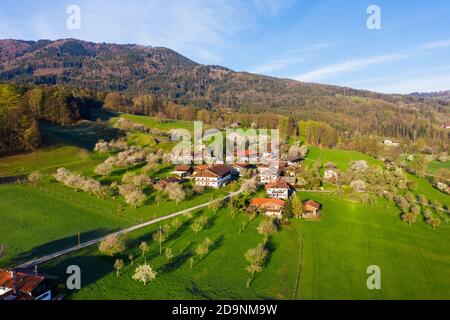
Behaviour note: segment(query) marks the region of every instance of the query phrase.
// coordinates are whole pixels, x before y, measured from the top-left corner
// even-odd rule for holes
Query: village
[[[178,258],[173,248],[163,244],[187,225],[192,229],[194,239],[216,219],[214,214],[220,211],[229,213],[229,227],[233,227],[235,218],[240,215],[239,234],[243,233],[255,219],[259,223],[255,229],[263,237],[263,241],[243,254],[250,264],[244,269],[251,274],[244,287],[249,288],[257,275],[265,267],[268,257],[273,254],[273,235],[300,221],[306,225],[322,225],[323,213],[330,212],[328,197],[337,198],[339,205],[349,201],[363,206],[372,205],[382,198],[402,210],[401,220],[408,225],[414,224],[422,212],[427,225],[438,228],[441,220],[436,217],[447,212],[440,203],[431,201],[419,194],[415,195],[417,184],[400,165],[389,159],[374,159],[358,153],[356,159],[342,160],[344,151],[313,147],[298,142],[290,143],[283,142],[275,147],[270,142],[262,148],[246,142],[244,149],[238,149],[224,157],[215,157],[217,149],[204,143],[198,144],[204,161],[195,161],[195,152],[176,153],[161,149],[166,144],[171,145],[167,133],[120,117],[111,124],[123,133],[121,138],[106,141],[101,139],[96,142],[93,151],[95,166],[84,174],[63,166],[58,167],[45,176],[36,170],[28,174],[26,183],[28,187],[40,190],[53,186],[62,197],[69,198],[87,195],[92,202],[97,201],[101,203],[119,202],[115,216],[128,215],[133,219],[135,225],[122,231],[126,233],[167,220],[172,221],[152,231],[151,237],[157,248],[156,256],[165,257],[166,261],[157,269],[146,262],[146,253],[149,249],[149,242],[143,241],[138,246],[145,261],[135,269],[132,279],[141,282],[146,286],[164,273]],[[0,300],[49,300],[60,299],[67,293],[56,288],[61,279],[38,269],[39,263],[53,260],[55,256],[64,255],[76,252],[85,245],[77,234],[77,246],[27,261],[15,267],[0,269]],[[121,234],[112,233],[87,242],[87,246],[98,245],[99,254],[115,259],[112,267],[119,278],[123,268],[132,268],[137,253],[123,254],[131,250]],[[218,240],[213,241],[207,236],[192,252],[187,262],[190,270],[203,261]],[[381,140],[380,145],[397,152],[401,144],[390,140]],[[141,143],[150,136],[158,143],[150,148]],[[239,122],[233,122],[228,128],[239,129]],[[405,164],[415,160],[411,156],[405,158]],[[213,214],[203,214],[202,207]],[[4,248],[0,245],[0,257]]]

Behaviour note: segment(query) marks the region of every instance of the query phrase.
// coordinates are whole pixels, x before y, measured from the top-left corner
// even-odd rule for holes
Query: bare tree
[[[142,257],[145,257],[146,252],[149,250],[149,245],[146,243],[148,242],[142,241],[139,246],[139,247],[142,252]]]
[[[160,250],[160,255],[162,252],[162,242],[164,242],[166,238],[166,234],[163,231],[161,226],[160,226],[159,230],[153,234],[153,240],[159,242]]]
[[[124,261],[121,259],[116,259],[115,264],[114,262],[114,267],[116,271],[116,276],[119,277],[120,270],[124,267]]]
[[[249,287],[251,282],[254,277],[255,273],[262,271],[262,267],[268,256],[269,252],[265,249],[264,244],[260,243],[256,248],[250,249],[245,253],[245,259],[251,264],[245,268],[250,274],[251,272],[251,277],[247,282],[247,287]]]
[[[99,251],[103,254],[111,257],[126,250],[125,240],[117,235],[113,234],[108,236],[102,241],[100,242],[99,247]]]
[[[185,193],[181,185],[177,183],[170,183],[166,186],[165,190],[170,200],[172,200],[176,202],[176,204],[185,199]]]
[[[37,171],[33,171],[28,177],[28,181],[35,186],[42,180],[42,174],[41,174]]]
[[[270,235],[274,234],[277,230],[277,228],[272,219],[267,219],[262,221],[261,222],[257,228],[258,233],[263,235],[264,239],[264,244],[267,243],[268,239],[269,239]]]

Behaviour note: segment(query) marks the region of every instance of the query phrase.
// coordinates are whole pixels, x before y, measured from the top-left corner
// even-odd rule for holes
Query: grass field
[[[444,162],[437,161],[433,161],[429,163],[428,168],[429,172],[432,174],[433,174],[439,169],[444,168],[450,170],[450,161]]]
[[[225,208],[216,216],[206,210],[198,214],[213,216],[211,226],[197,235],[193,233],[187,220],[181,230],[173,235],[163,246],[172,248],[175,255],[171,263],[159,255],[157,243],[151,242],[151,249],[146,259],[160,274],[154,282],[145,286],[130,279],[135,265],[143,262],[137,245],[143,240],[150,241],[152,233],[158,226],[139,231],[130,236],[131,249],[121,256],[127,262],[120,277],[116,277],[113,267],[114,259],[100,256],[95,247],[50,263],[44,267],[45,271],[63,276],[66,267],[71,264],[77,264],[85,271],[81,290],[73,293],[68,297],[75,299],[294,299],[450,299],[450,274],[448,248],[450,244],[450,234],[448,225],[434,231],[422,221],[410,227],[398,220],[398,210],[382,201],[370,208],[345,200],[312,194],[299,194],[302,199],[314,198],[324,204],[321,221],[311,222],[293,220],[291,225],[283,227],[270,241],[270,247],[274,250],[262,272],[257,275],[250,288],[244,287],[249,275],[245,270],[246,264],[244,253],[262,240],[256,229],[261,217],[248,224],[244,232],[239,232],[241,223],[249,219],[243,214],[233,220]],[[193,250],[207,236],[214,242],[212,250],[202,261],[197,261],[192,270],[188,259],[194,255]],[[381,268],[382,290],[369,291],[366,286],[367,275],[366,270],[369,265],[377,265]],[[137,258],[132,266],[126,257],[131,251]]]
[[[80,148],[66,145],[67,146],[58,146],[45,148],[29,153],[22,154],[0,158],[0,176],[7,176],[30,173],[35,170],[38,170],[44,173],[53,172],[58,168],[63,166],[69,169],[79,170],[83,169],[92,168],[99,161],[90,157],[84,158]]]
[[[335,149],[330,149],[314,147],[309,147],[309,152],[307,158],[305,162],[307,166],[311,166],[313,163],[317,162],[323,165],[328,162],[334,162],[340,170],[347,170],[349,167],[352,161],[362,160],[366,160],[369,165],[378,165],[382,166],[384,164],[382,162],[356,151],[350,151]]]
[[[170,120],[159,120],[153,117],[133,115],[129,114],[121,114],[120,116],[131,121],[136,123],[141,124],[149,128],[155,128],[162,131],[169,131],[174,128],[181,129],[185,129],[190,131],[194,131],[193,123],[192,121]]]
[[[245,252],[262,241],[262,236],[257,233],[256,228],[263,217],[256,218],[252,223],[244,213],[233,219],[226,208],[215,215],[207,209],[196,212],[193,216],[207,215],[211,219],[205,229],[196,236],[191,229],[192,218],[182,217],[182,228],[171,235],[163,246],[173,248],[174,258],[169,262],[159,251],[158,244],[151,240],[151,234],[160,226],[156,225],[129,234],[129,250],[121,256],[127,264],[118,279],[113,268],[114,258],[100,256],[95,246],[39,266],[41,270],[58,276],[64,282],[67,265],[77,264],[82,268],[82,290],[68,294],[70,299],[369,299],[450,299],[450,226],[444,222],[436,231],[420,219],[410,227],[401,221],[399,209],[381,199],[372,206],[337,198],[327,194],[298,192],[300,199],[315,199],[323,205],[321,221],[310,222],[294,219],[273,236],[269,243],[271,254],[262,272],[257,275],[249,289],[245,285],[249,275],[246,269]],[[97,139],[113,137],[118,133],[102,124],[85,123],[70,127],[42,126],[45,139],[53,145],[34,152],[0,159],[0,176],[23,174],[38,170],[48,176],[36,187],[25,184],[0,185],[0,243],[6,246],[6,256],[0,260],[0,266],[8,266],[76,245],[78,231],[83,242],[120,229],[188,208],[225,195],[232,189],[208,190],[203,194],[177,204],[172,201],[164,201],[158,206],[155,202],[154,193],[149,195],[147,204],[137,209],[124,205],[123,197],[102,200],[83,192],[76,192],[53,181],[48,175],[61,166],[88,175],[94,175],[93,168],[104,158],[82,149],[91,150]],[[306,164],[335,162],[340,170],[346,170],[352,161],[365,160],[372,165],[383,165],[379,161],[358,152],[326,149],[311,147]],[[145,258],[160,274],[154,282],[146,286],[131,279],[135,265],[143,262],[138,246],[142,240],[149,241],[151,249]],[[135,122],[166,131],[176,127],[191,130],[192,122],[172,121],[164,122],[148,117],[121,115]],[[433,188],[426,180],[407,176],[418,181],[418,193],[447,206],[450,202],[450,197]],[[366,286],[366,268],[371,265],[378,265],[381,269],[382,290],[369,291]],[[195,248],[207,237],[214,241],[209,253],[201,262],[195,255]],[[148,134],[132,134],[128,141],[151,147],[154,141]],[[120,180],[125,171],[140,171],[141,165],[126,169],[116,169],[107,179]],[[154,177],[167,177],[173,166],[161,165]],[[133,266],[127,258],[131,252],[136,258]],[[189,257],[195,257],[196,261],[191,270]],[[123,211],[117,211],[123,204]]]

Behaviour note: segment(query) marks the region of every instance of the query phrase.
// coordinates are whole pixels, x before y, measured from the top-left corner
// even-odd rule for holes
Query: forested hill
[[[155,48],[136,45],[122,45],[88,42],[72,39],[54,41],[44,40],[36,41],[0,40],[0,80],[21,84],[62,84],[104,91],[122,91],[135,95],[143,92],[157,94],[182,103],[194,105],[217,105],[236,108],[251,105],[255,108],[289,107],[302,106],[316,102],[327,104],[327,99],[337,95],[356,96],[383,100],[389,102],[416,103],[420,98],[404,96],[385,95],[347,88],[303,83],[296,81],[233,71],[224,67],[201,65],[167,48]]]
[[[449,133],[442,129],[442,123],[449,123],[450,107],[447,101],[409,95],[389,95],[334,86],[307,83],[235,71],[219,66],[201,65],[167,48],[156,48],[131,44],[123,45],[87,42],[73,39],[64,39],[55,41],[43,40],[38,41],[0,40],[0,82],[10,83],[20,87],[41,84],[57,85],[103,93],[118,92],[131,99],[143,94],[152,94],[162,99],[191,107],[207,109],[217,112],[216,118],[223,114],[224,109],[249,114],[268,112],[289,116],[296,120],[313,120],[327,123],[343,135],[354,136],[365,134],[413,140],[420,138],[447,143]]]

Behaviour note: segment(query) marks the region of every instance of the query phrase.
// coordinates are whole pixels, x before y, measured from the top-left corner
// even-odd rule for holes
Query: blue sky
[[[131,43],[169,47],[198,62],[222,65],[238,71],[246,71],[310,82],[331,84],[391,93],[450,90],[450,1],[400,0],[234,0],[64,0],[60,1],[40,0],[0,0],[0,38],[10,38],[32,40],[44,38],[48,39],[75,38],[98,42]],[[69,16],[66,12],[68,5],[78,5],[81,10],[81,30],[69,30],[66,26],[66,21]],[[381,30],[369,30],[366,25],[368,5],[378,5],[381,10]]]

